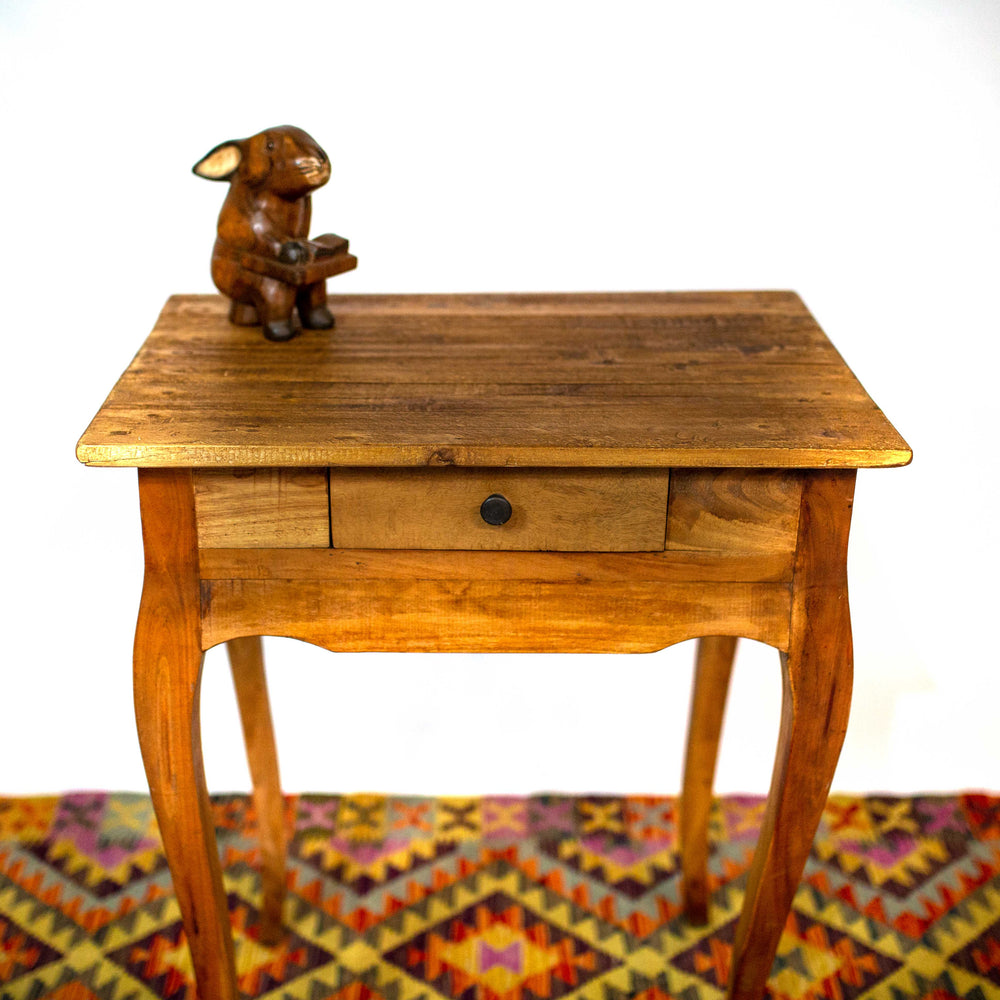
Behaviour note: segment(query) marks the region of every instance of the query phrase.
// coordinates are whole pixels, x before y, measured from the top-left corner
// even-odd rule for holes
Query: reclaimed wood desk
[[[846,552],[856,468],[905,465],[911,451],[858,383],[797,296],[788,292],[702,294],[346,296],[332,302],[338,327],[277,345],[227,322],[224,300],[214,296],[176,296],[78,444],[78,458],[91,466],[138,466],[146,570],[135,643],[134,683],[138,729],[147,775],[203,998],[234,998],[233,951],[203,772],[198,702],[203,650],[228,643],[261,826],[264,936],[280,935],[285,833],[259,635],[292,636],[335,650],[645,652],[700,637],[683,788],[681,834],[686,914],[706,919],[707,813],[735,637],[748,636],[779,649],[784,691],[780,737],[766,815],[749,878],[731,969],[731,996],[760,998],[826,798],[848,721],[853,651],[846,588]]]

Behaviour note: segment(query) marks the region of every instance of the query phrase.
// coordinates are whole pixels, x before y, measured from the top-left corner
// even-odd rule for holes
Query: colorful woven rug
[[[564,797],[437,799],[355,795],[289,797],[287,819],[292,828],[286,941],[273,949],[258,942],[255,818],[246,796],[214,799],[242,992],[275,1000],[546,1000],[552,998],[707,1000],[723,996],[735,926],[762,809],[761,799],[732,797],[717,802],[712,819],[712,922],[705,928],[690,927],[680,912],[674,800],[648,797]],[[772,971],[769,996],[782,1000],[877,998],[887,1000],[994,1000],[1000,996],[1000,797],[831,798]],[[6,1000],[192,1000],[195,994],[185,940],[148,797],[88,792],[56,798],[0,798],[0,996]]]

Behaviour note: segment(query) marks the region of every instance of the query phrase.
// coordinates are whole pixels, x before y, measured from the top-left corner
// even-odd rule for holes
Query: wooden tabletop
[[[858,468],[906,465],[912,456],[907,445],[872,401],[794,292],[764,292],[381,296],[336,296],[329,301],[338,322],[334,331],[306,331],[290,343],[269,343],[258,329],[230,325],[226,301],[217,295],[175,295],[166,304],[157,325],[80,440],[76,453],[81,462],[97,466],[614,466]]]

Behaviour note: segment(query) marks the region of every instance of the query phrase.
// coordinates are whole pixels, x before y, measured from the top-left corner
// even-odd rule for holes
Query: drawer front
[[[466,469],[452,467],[420,469],[330,469],[330,534],[335,548],[575,551],[655,551],[664,549],[669,475],[666,470],[625,469],[605,470],[547,469]],[[482,511],[483,501],[498,494],[509,503],[509,517],[501,524],[489,524]],[[500,521],[508,511],[500,500],[487,506],[486,516]]]

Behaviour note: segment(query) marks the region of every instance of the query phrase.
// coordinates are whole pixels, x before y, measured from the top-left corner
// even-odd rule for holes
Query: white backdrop
[[[216,143],[286,121],[307,128],[332,155],[334,179],[314,197],[314,231],[348,235],[361,267],[331,282],[332,292],[795,288],[916,452],[912,467],[859,474],[850,560],[856,651],[855,708],[835,787],[847,791],[1000,788],[1000,672],[992,626],[1000,558],[995,511],[995,437],[1000,219],[1000,5],[970,0],[670,3],[447,3],[149,4],[5,0],[0,8],[0,67],[4,366],[5,632],[0,673],[0,794],[145,786],[131,712],[130,653],[142,573],[134,471],[85,469],[74,462],[74,443],[173,292],[211,291],[207,261],[224,188],[194,178],[189,167]],[[564,791],[675,792],[679,783],[692,647],[635,657],[337,656],[288,640],[268,640],[270,676],[286,788],[434,793]],[[744,642],[738,660],[717,787],[762,792],[769,781],[780,688],[774,651]],[[204,690],[205,751],[212,790],[244,789],[248,784],[224,653],[208,653]]]

